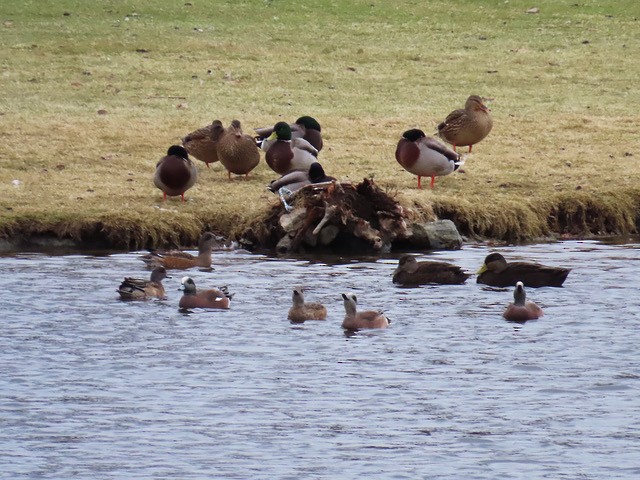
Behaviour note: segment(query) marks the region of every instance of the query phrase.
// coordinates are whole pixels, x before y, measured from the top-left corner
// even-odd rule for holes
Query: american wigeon
[[[491,130],[493,125],[493,121],[487,107],[480,96],[472,95],[466,101],[464,109],[457,109],[450,113],[443,122],[438,125],[438,135],[453,146],[454,152],[457,146],[469,146],[469,153],[472,149],[472,146],[485,138]]]
[[[301,116],[293,123],[289,124],[292,134],[292,138],[302,138],[309,142],[318,152],[322,150],[323,146],[323,141],[321,131],[321,127],[318,121],[314,118],[310,116]],[[263,128],[255,129],[258,140],[262,140],[270,136],[273,132],[274,127],[267,127]]]
[[[353,330],[379,328],[387,328],[390,323],[389,319],[384,315],[382,311],[367,311],[357,312],[357,300],[356,295],[352,293],[348,294],[343,293],[342,296],[346,313],[345,317],[342,323],[342,327],[347,330]]]
[[[251,136],[243,134],[240,121],[234,119],[231,124],[225,131],[217,143],[218,158],[221,164],[227,169],[229,179],[231,179],[231,173],[238,175],[247,175],[259,164],[260,158],[260,154],[254,140]]]
[[[141,257],[144,262],[150,267],[163,266],[168,269],[186,269],[196,267],[207,268],[211,268],[212,258],[212,249],[220,239],[210,232],[205,232],[200,238],[198,244],[198,254],[197,256],[178,250],[174,250],[163,252],[156,251],[146,254]]]
[[[532,301],[527,301],[523,283],[519,281],[516,284],[514,292],[514,302],[509,304],[503,314],[504,318],[509,321],[520,322],[536,319],[544,315],[543,310],[536,304]]]
[[[150,276],[150,280],[139,279],[130,277],[125,278],[117,290],[122,300],[145,300],[151,298],[157,298],[161,299],[165,298],[165,290],[162,283],[163,279],[168,278],[166,269],[161,266],[153,269]]]
[[[327,310],[321,303],[306,303],[304,299],[304,293],[302,288],[297,288],[293,290],[292,299],[293,305],[289,310],[288,315],[288,319],[293,322],[302,322],[308,320],[326,320]]]
[[[197,179],[197,169],[189,157],[187,151],[184,147],[177,145],[173,145],[167,150],[167,155],[161,158],[156,165],[156,169],[153,180],[156,187],[163,191],[163,198],[165,201],[167,196],[181,196],[182,201],[184,201],[184,193],[194,185]]]
[[[566,279],[571,269],[567,268],[555,267],[547,266],[536,263],[522,262],[507,262],[505,258],[499,253],[491,253],[486,257],[482,266],[478,271],[477,283],[498,287],[515,286],[519,280],[526,286],[535,288],[547,286],[556,287],[561,287],[563,283]]]
[[[218,162],[217,142],[224,133],[224,128],[220,120],[214,120],[211,125],[198,129],[190,133],[182,139],[182,143],[190,154],[194,157],[204,162],[208,168],[210,163]]]
[[[178,303],[181,309],[201,308],[216,309],[230,309],[230,301],[233,295],[228,292],[227,287],[213,288],[205,290],[198,290],[192,277],[183,277],[181,281],[181,290],[183,290],[183,295]]]
[[[458,169],[462,163],[458,154],[433,138],[426,136],[422,130],[418,129],[411,129],[404,132],[402,137],[399,141],[395,153],[396,159],[405,170],[418,176],[418,188],[421,188],[421,177],[426,176],[431,177],[430,187],[434,188],[435,177],[447,175]]]
[[[269,167],[277,173],[283,175],[294,170],[308,171],[311,164],[317,161],[317,157],[318,151],[308,142],[301,138],[292,138],[290,126],[284,122],[278,122],[274,127],[273,133],[266,139],[262,143],[262,149],[266,152],[265,159]]]
[[[399,260],[399,264],[393,275],[393,283],[399,284],[405,286],[412,286],[424,284],[462,284],[469,278],[470,274],[466,273],[459,267],[451,263],[435,261],[420,261],[419,263],[413,255],[404,255]]]

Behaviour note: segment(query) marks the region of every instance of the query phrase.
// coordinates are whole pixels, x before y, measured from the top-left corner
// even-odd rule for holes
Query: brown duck
[[[507,262],[501,254],[497,253],[491,253],[486,257],[483,265],[478,271],[477,283],[498,287],[515,286],[520,280],[524,286],[535,288],[547,286],[556,287],[561,287],[563,283],[566,279],[571,269],[567,268],[555,267],[547,266],[535,263],[523,262]]]
[[[514,302],[509,304],[502,315],[506,320],[516,322],[523,322],[536,319],[544,315],[543,310],[534,302],[526,300],[526,295],[523,282],[518,281],[514,291]]]
[[[184,203],[184,193],[194,185],[197,179],[197,169],[188,156],[187,150],[183,147],[178,145],[173,145],[167,150],[167,155],[161,158],[156,165],[156,169],[153,180],[156,187],[163,191],[163,198],[165,201],[167,196],[180,196]]]
[[[455,152],[457,146],[469,146],[469,152],[473,151],[471,146],[483,140],[488,135],[492,128],[493,122],[487,107],[483,102],[482,98],[476,95],[471,95],[466,101],[464,109],[457,109],[450,113],[443,122],[438,125],[438,133],[440,137],[452,145]]]
[[[199,239],[197,256],[178,250],[173,250],[165,252],[152,252],[141,257],[146,264],[151,267],[162,266],[168,269],[186,269],[196,267],[207,268],[211,268],[212,258],[212,249],[220,239],[210,232],[205,232]]]
[[[342,326],[345,330],[354,330],[380,328],[387,328],[390,323],[389,319],[384,315],[382,311],[357,311],[357,299],[355,294],[344,294],[343,292],[342,296],[346,313]]]
[[[183,295],[178,303],[181,309],[201,308],[216,309],[230,309],[230,301],[233,295],[229,293],[226,286],[217,288],[213,288],[205,290],[198,290],[195,283],[191,277],[183,277],[181,283],[181,290],[183,290]]]
[[[221,164],[227,169],[229,179],[231,179],[231,173],[238,175],[246,175],[258,165],[260,160],[260,154],[253,137],[243,134],[240,121],[234,119],[231,124],[225,131],[217,143],[218,158]]]
[[[303,289],[301,288],[297,288],[293,290],[292,299],[293,305],[289,310],[288,315],[288,319],[293,322],[303,322],[307,320],[326,320],[327,310],[321,303],[305,303]]]
[[[289,124],[292,132],[292,138],[303,138],[313,146],[318,152],[322,150],[323,146],[323,141],[321,131],[321,127],[318,121],[314,118],[310,116],[301,116],[293,123]],[[262,140],[269,137],[273,132],[273,127],[257,128],[255,130],[258,140]]]
[[[122,300],[144,300],[152,298],[157,298],[161,299],[165,298],[165,290],[162,284],[163,279],[168,278],[166,269],[160,266],[153,269],[150,276],[150,280],[148,280],[126,277],[117,290]]]
[[[393,275],[393,283],[399,284],[405,286],[414,286],[424,284],[462,284],[469,278],[470,274],[466,273],[459,267],[451,263],[434,261],[422,261],[418,262],[414,256],[410,255],[404,255],[399,260],[399,264]]]
[[[210,163],[218,162],[217,142],[225,132],[224,128],[220,120],[214,120],[211,125],[198,129],[190,133],[182,139],[182,144],[192,156],[204,162],[208,168]]]

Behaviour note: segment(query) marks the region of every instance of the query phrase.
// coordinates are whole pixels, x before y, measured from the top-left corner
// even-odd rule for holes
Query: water
[[[574,268],[563,288],[528,289],[528,295],[546,310],[544,318],[521,325],[505,322],[500,314],[512,297],[511,289],[484,289],[472,278],[464,285],[403,289],[390,284],[397,258],[336,262],[282,259],[232,252],[215,254],[215,272],[188,271],[200,287],[227,284],[237,295],[230,311],[178,312],[180,271],[165,281],[168,301],[120,302],[115,291],[124,275],[148,276],[136,253],[104,256],[22,254],[0,259],[0,305],[4,313],[0,335],[0,478],[7,479],[204,479],[427,478],[450,479],[540,478],[563,479],[640,478],[640,329],[637,278],[640,267],[639,245],[610,245],[594,242],[566,242],[498,249],[510,259],[521,258]],[[354,291],[362,308],[384,308],[393,322],[388,330],[345,335],[340,326],[344,313],[340,293]],[[292,325],[286,319],[293,285],[308,286],[307,301],[322,301],[330,311],[326,321]],[[489,249],[470,246],[458,252],[440,252],[432,257],[454,262],[475,273]]]

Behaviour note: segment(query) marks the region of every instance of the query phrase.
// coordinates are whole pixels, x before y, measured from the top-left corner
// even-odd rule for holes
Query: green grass
[[[170,2],[159,0],[89,2],[36,0],[0,3],[0,227],[0,237],[47,232],[79,239],[101,236],[119,247],[130,248],[196,240],[202,228],[233,236],[262,216],[277,199],[263,188],[275,176],[263,161],[248,180],[228,181],[220,165],[208,170],[200,163],[200,181],[187,195],[189,202],[163,201],[151,181],[156,161],[185,134],[218,118],[227,126],[234,117],[241,120],[246,130],[309,114],[321,121],[326,146],[319,156],[327,172],[339,179],[357,181],[370,176],[421,215],[435,214],[454,219],[464,233],[509,240],[527,240],[552,234],[578,235],[635,232],[640,201],[640,88],[640,4],[634,0],[607,2],[538,0],[539,14],[524,13],[533,3],[518,1],[400,2],[325,0],[310,3],[286,1]],[[428,133],[472,92],[490,98],[495,127],[467,161],[463,173],[437,179],[435,190],[416,190],[416,178],[401,169],[394,159],[395,144],[405,129],[418,126]]]

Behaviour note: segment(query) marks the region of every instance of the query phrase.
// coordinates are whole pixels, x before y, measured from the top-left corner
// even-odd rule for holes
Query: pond
[[[449,261],[475,273],[489,251],[501,251],[509,260],[524,259],[573,268],[563,288],[526,289],[529,297],[545,309],[545,317],[522,324],[507,323],[501,316],[513,290],[478,286],[473,275],[464,285],[399,288],[390,283],[398,255],[376,258],[278,258],[232,251],[214,253],[214,271],[188,270],[200,288],[226,284],[235,295],[229,311],[178,311],[180,271],[164,282],[169,297],[163,301],[121,302],[115,290],[124,276],[149,276],[137,253],[47,255],[27,252],[0,258],[0,303],[3,313],[0,341],[0,478],[252,479],[377,478],[415,479],[576,478],[640,478],[640,297],[636,286],[640,265],[640,245],[575,241],[489,249],[485,244],[424,256]],[[342,292],[356,292],[361,308],[383,308],[392,321],[390,329],[345,334],[340,325],[344,315]],[[326,304],[328,320],[293,324],[286,319],[294,286],[307,286],[306,299]]]

